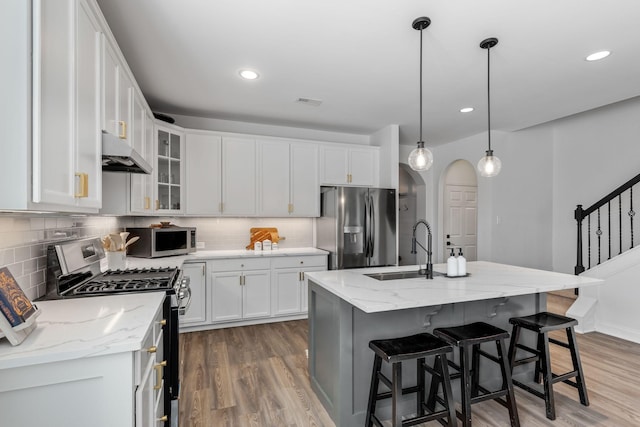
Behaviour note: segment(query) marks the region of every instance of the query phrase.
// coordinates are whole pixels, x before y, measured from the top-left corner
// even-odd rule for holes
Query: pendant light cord
[[[487,116],[488,130],[488,152],[491,153],[491,114],[490,91],[490,46],[487,49],[487,92],[488,112]]]
[[[420,104],[419,113],[420,111],[419,126],[419,140],[418,142],[421,147],[423,144],[422,133],[422,129],[423,123],[422,125],[423,111],[423,84],[422,80],[423,66],[423,27],[420,30],[420,53],[419,76],[419,85],[420,95],[419,93]]]

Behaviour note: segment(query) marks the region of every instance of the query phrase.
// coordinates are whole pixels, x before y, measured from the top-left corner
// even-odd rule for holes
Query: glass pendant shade
[[[492,150],[488,150],[485,157],[481,158],[478,163],[477,168],[479,172],[482,177],[493,177],[499,174],[502,165],[500,159],[496,156],[494,156]]]
[[[425,171],[429,169],[433,163],[433,156],[430,150],[424,147],[423,143],[418,143],[418,147],[413,150],[408,157],[408,161],[411,168],[416,171]]]

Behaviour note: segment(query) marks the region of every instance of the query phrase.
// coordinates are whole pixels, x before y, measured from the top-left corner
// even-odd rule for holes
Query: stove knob
[[[186,292],[184,291],[179,291],[177,295],[178,295],[178,299],[182,299],[186,298]]]
[[[183,277],[180,282],[180,287],[182,288],[186,288],[189,286],[190,282],[190,277]]]

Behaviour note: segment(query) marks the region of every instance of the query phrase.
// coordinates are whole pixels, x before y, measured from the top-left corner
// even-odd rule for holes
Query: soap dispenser
[[[451,251],[450,256],[447,261],[447,276],[450,277],[454,277],[458,275],[458,263],[456,257],[455,258],[454,248],[451,248]]]
[[[466,267],[466,259],[463,255],[462,248],[459,248],[459,253],[457,259],[457,270],[458,276],[464,276],[467,274]]]

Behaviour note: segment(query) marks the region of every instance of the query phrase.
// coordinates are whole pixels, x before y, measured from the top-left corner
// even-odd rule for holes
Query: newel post
[[[582,205],[579,204],[575,210],[574,215],[577,222],[577,258],[576,265],[574,270],[574,274],[578,275],[585,271],[583,264],[582,234],[582,222],[584,217],[583,212]]]

